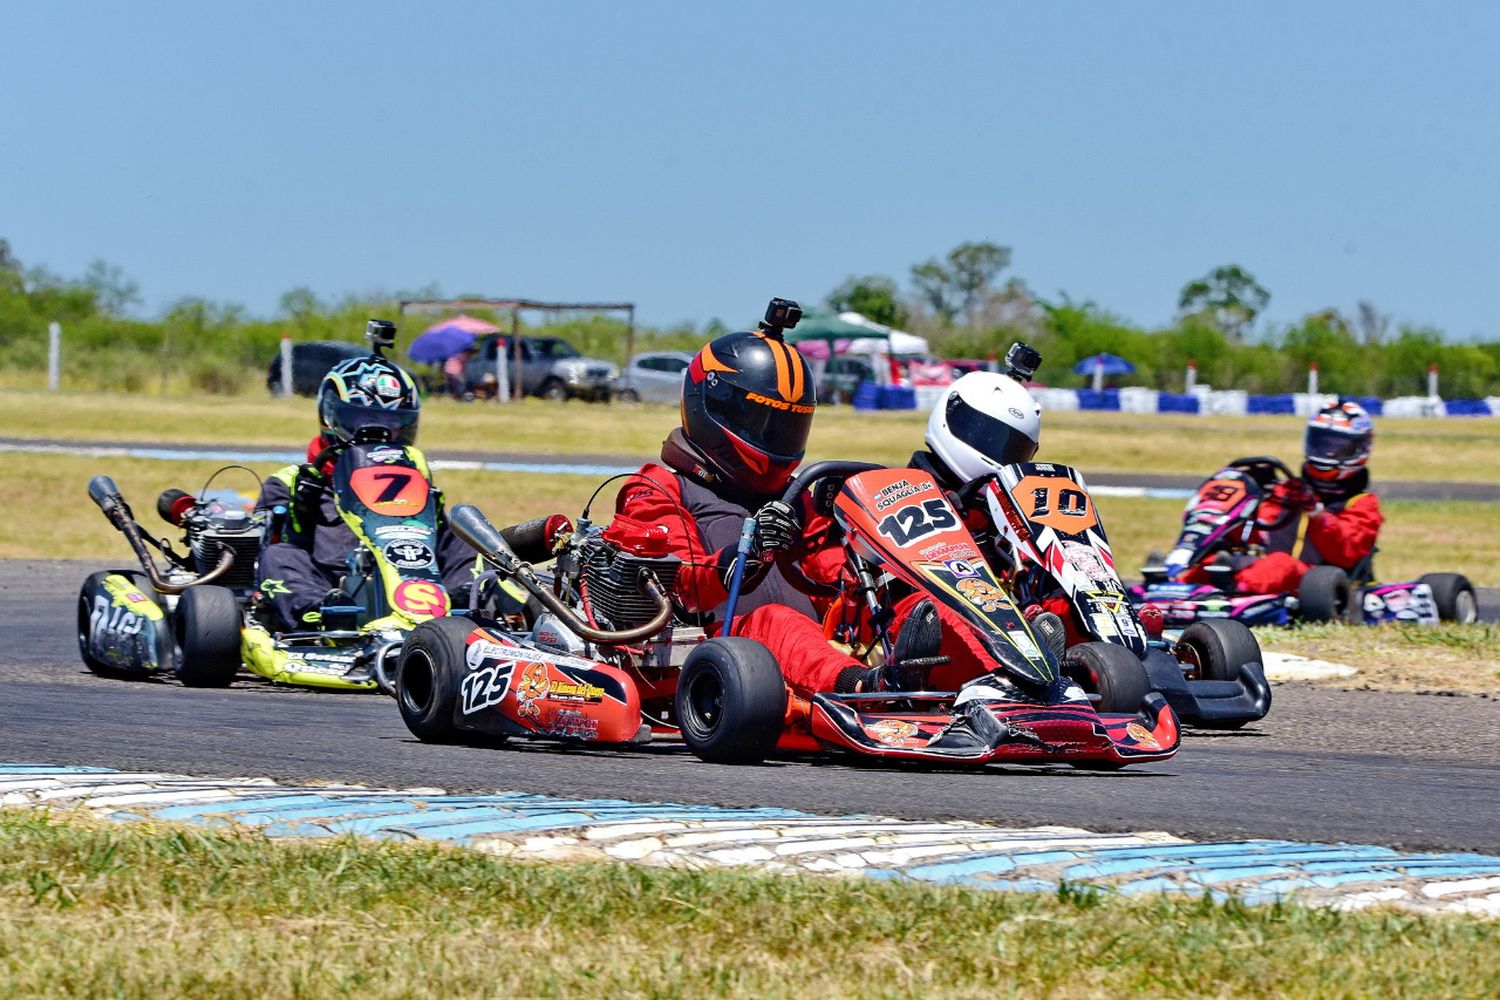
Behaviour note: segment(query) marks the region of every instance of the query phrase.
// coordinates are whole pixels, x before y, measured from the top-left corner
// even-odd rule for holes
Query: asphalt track
[[[86,441],[0,437],[0,449],[13,450],[41,449],[73,452],[116,449],[156,453],[145,457],[218,458],[222,460],[297,460],[300,456],[295,452],[252,445],[154,442]],[[570,454],[432,449],[425,452],[429,458],[439,461],[496,465],[522,471],[583,472],[590,475],[636,469],[651,457],[604,454]],[[1381,481],[1373,490],[1386,499],[1447,501],[1452,500],[1500,502],[1500,484],[1434,481]],[[1090,486],[1163,491],[1189,496],[1204,481],[1201,475],[1168,475],[1130,472],[1126,473],[1088,473]]]
[[[599,796],[737,806],[778,806],[825,814],[873,813],[915,819],[972,819],[1019,825],[1066,824],[1101,831],[1159,830],[1199,838],[1277,838],[1374,843],[1413,849],[1500,851],[1500,699],[1332,690],[1297,684],[1278,685],[1270,718],[1238,733],[1190,733],[1174,761],[1108,775],[1049,767],[934,770],[876,767],[828,757],[780,759],[759,767],[735,768],[700,763],[675,744],[663,743],[630,752],[586,751],[536,744],[493,749],[422,746],[407,733],[391,701],[375,695],[341,695],[276,688],[249,678],[224,691],[189,690],[169,681],[126,682],[93,677],[78,661],[73,628],[77,587],[92,563],[0,561],[0,760],[144,769],[222,777],[267,776],[288,782],[341,781],[396,787],[433,786],[464,792],[511,790],[568,796]],[[1496,615],[1496,593],[1484,594],[1486,617]]]

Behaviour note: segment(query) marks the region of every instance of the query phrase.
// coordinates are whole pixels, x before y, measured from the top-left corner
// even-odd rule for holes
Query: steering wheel
[[[1282,461],[1271,457],[1250,457],[1238,459],[1228,463],[1227,467],[1243,472],[1268,494],[1276,486],[1300,480]],[[1250,513],[1257,528],[1266,531],[1276,531],[1292,523],[1302,515],[1299,507],[1282,505],[1282,511],[1279,516],[1270,520],[1264,520],[1258,515],[1265,496],[1261,496]]]
[[[856,474],[887,468],[877,464],[862,462],[829,460],[814,463],[801,470],[788,485],[779,499],[790,507],[800,524],[803,497],[816,483],[833,480],[839,483]],[[837,595],[843,591],[835,585],[810,580],[798,562],[789,559],[775,563],[783,574],[794,586],[808,594]],[[834,530],[839,530],[835,520]]]

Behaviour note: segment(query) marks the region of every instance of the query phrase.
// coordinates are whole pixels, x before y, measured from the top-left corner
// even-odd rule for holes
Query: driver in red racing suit
[[[782,342],[779,329],[763,327],[763,332],[731,332],[700,350],[685,373],[681,401],[682,424],[664,441],[661,464],[648,463],[621,488],[607,538],[623,544],[660,524],[667,527],[669,549],[683,560],[673,586],[675,601],[690,613],[711,613],[721,621],[744,519],[753,515],[756,523],[732,632],[767,646],[793,691],[804,697],[818,691],[909,690],[929,682],[953,686],[988,669],[974,652],[982,649],[958,618],[914,593],[895,606],[895,651],[890,665],[871,668],[830,645],[818,616],[833,597],[803,593],[779,565],[785,559],[799,563],[806,578],[835,596],[845,583],[843,549],[829,541],[830,519],[814,513],[809,499],[798,513],[776,498],[786,487],[804,453],[816,402],[810,372],[802,355]],[[902,669],[904,663],[941,654],[951,656],[942,678]],[[940,619],[951,624],[945,636]]]
[[[1261,533],[1267,554],[1235,572],[1235,587],[1240,592],[1258,594],[1296,592],[1302,577],[1312,565],[1329,564],[1349,571],[1373,553],[1383,518],[1378,498],[1370,491],[1367,465],[1373,445],[1373,423],[1366,410],[1352,402],[1342,402],[1326,407],[1311,418],[1305,434],[1302,478],[1277,484],[1266,502],[1264,521],[1274,522],[1287,507],[1298,507],[1305,513],[1280,530]]]

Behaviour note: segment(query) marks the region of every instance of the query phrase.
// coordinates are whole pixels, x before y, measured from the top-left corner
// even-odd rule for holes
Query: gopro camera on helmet
[[[1043,360],[1037,348],[1023,342],[1016,342],[1011,345],[1005,357],[1008,376],[1023,383],[1031,380]]]
[[[802,309],[796,301],[782,298],[772,298],[768,304],[764,318],[759,324],[761,330],[771,335],[779,337],[783,330],[794,328],[803,316]]]
[[[394,347],[397,328],[394,323],[386,320],[374,319],[369,319],[366,326],[365,337],[374,353],[379,354],[385,349]]]

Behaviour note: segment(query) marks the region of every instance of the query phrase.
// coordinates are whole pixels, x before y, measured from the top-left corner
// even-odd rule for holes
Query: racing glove
[[[1279,484],[1273,493],[1273,497],[1280,503],[1288,507],[1295,507],[1304,511],[1311,517],[1316,517],[1323,513],[1324,505],[1315,490],[1305,481],[1298,479],[1292,479]]]
[[[303,464],[299,469],[294,483],[293,500],[297,507],[303,512],[315,512],[319,510],[323,496],[329,485],[325,476],[310,464]]]
[[[755,512],[756,524],[752,546],[753,553],[763,558],[767,553],[788,550],[800,535],[799,525],[791,506],[777,500],[766,503]]]

